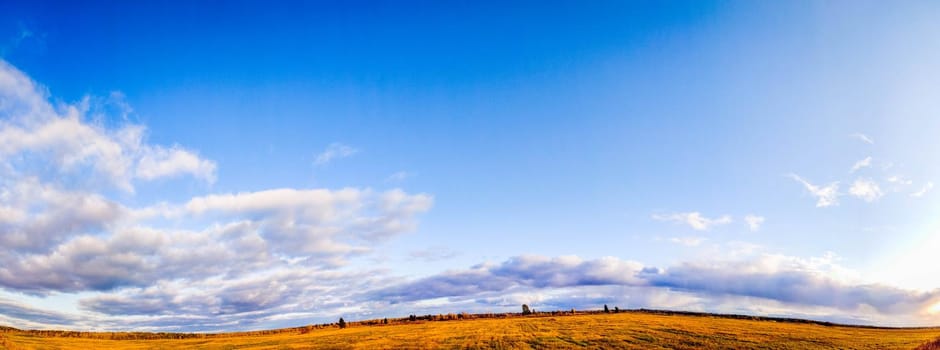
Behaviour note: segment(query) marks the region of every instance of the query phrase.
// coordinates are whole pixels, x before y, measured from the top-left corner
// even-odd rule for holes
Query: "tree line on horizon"
[[[507,312],[503,313],[481,313],[473,314],[465,312],[458,313],[417,315],[413,313],[407,317],[397,318],[387,318],[357,321],[346,321],[342,316],[336,323],[312,324],[305,326],[277,329],[239,332],[219,333],[185,333],[163,332],[137,332],[133,331],[117,332],[103,332],[56,330],[23,330],[11,327],[0,326],[0,333],[25,333],[48,337],[80,338],[95,339],[122,340],[184,339],[203,338],[223,338],[232,336],[255,335],[270,335],[295,332],[304,334],[316,329],[333,328],[338,328],[342,329],[355,326],[370,326],[396,324],[404,324],[416,322],[466,320],[473,319],[506,318],[525,316],[556,316],[582,314],[617,313],[623,311],[615,306],[612,312],[605,304],[603,310],[586,310],[578,311],[574,309],[543,312],[532,309],[526,304],[522,304],[522,312],[518,313]]]

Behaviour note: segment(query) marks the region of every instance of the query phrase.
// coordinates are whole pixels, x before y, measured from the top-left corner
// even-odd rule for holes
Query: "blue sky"
[[[440,312],[515,311],[524,302],[541,309],[595,308],[604,305],[792,316],[865,324],[937,325],[940,301],[933,252],[940,247],[936,214],[940,204],[932,188],[940,172],[935,140],[940,131],[935,83],[940,76],[940,7],[930,2],[627,2],[592,3],[480,2],[261,2],[161,4],[94,2],[70,4],[36,2],[0,4],[0,165],[0,323],[27,328],[124,329],[209,331],[268,328],[329,321]]]

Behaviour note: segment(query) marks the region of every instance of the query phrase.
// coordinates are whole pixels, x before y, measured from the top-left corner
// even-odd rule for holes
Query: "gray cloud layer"
[[[734,296],[741,297],[755,297],[787,303],[834,308],[849,311],[871,308],[879,313],[896,315],[918,313],[940,301],[940,291],[924,292],[909,291],[886,285],[847,282],[831,278],[826,270],[808,261],[787,257],[764,255],[751,260],[701,263],[687,263],[663,269],[642,266],[638,263],[611,258],[584,260],[572,257],[562,258],[549,258],[534,256],[517,257],[497,265],[479,265],[467,270],[443,273],[404,284],[375,291],[367,297],[396,302],[403,302],[448,297],[461,297],[478,295],[490,292],[510,292],[520,290],[597,286],[618,286],[662,288],[687,292],[706,297]]]

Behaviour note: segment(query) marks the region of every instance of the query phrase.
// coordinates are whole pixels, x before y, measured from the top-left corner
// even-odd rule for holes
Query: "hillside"
[[[377,322],[372,325],[352,322],[345,330],[333,325],[315,326],[260,332],[215,334],[119,333],[77,333],[5,330],[0,333],[0,349],[253,349],[380,349],[425,348],[514,349],[573,349],[577,348],[606,349],[634,348],[639,349],[674,348],[681,349],[732,348],[809,349],[815,348],[898,349],[912,349],[940,336],[940,328],[887,328],[844,326],[807,321],[697,314],[635,311],[618,313],[586,313],[571,315],[540,314],[535,316],[456,319],[445,321],[419,321],[394,320],[387,325]],[[113,340],[109,338],[138,338],[125,340]]]

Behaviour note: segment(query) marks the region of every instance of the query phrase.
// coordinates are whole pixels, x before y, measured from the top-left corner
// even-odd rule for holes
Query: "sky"
[[[648,308],[792,317],[857,324],[900,326],[940,325],[940,217],[938,136],[940,132],[940,4],[934,2],[804,1],[388,2],[373,1],[27,2],[0,2],[0,324],[18,328],[211,332],[276,328],[327,322],[457,312],[518,312],[523,302],[537,309]]]

